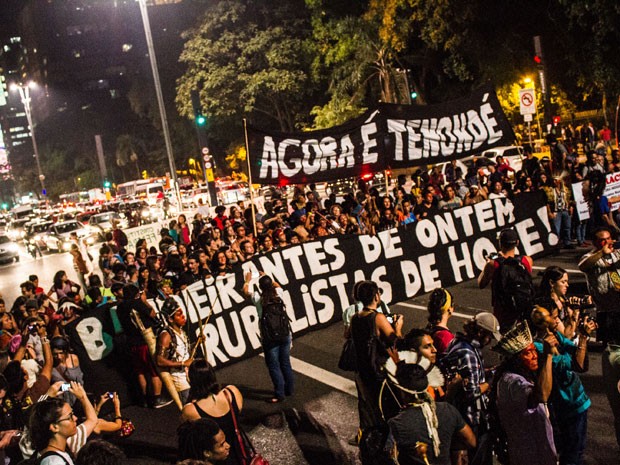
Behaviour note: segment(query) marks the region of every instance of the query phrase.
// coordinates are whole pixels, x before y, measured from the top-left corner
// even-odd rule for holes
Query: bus
[[[129,198],[142,199],[146,201],[150,204],[155,204],[158,198],[163,198],[166,190],[167,190],[169,185],[166,177],[142,179],[119,184],[116,187],[116,194],[117,198],[122,199]]]

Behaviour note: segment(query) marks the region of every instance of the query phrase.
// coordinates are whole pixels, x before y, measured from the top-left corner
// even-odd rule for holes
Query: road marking
[[[357,390],[354,382],[346,378],[294,357],[290,357],[291,363],[293,370],[308,377],[320,382],[344,393],[353,396],[357,398]],[[264,353],[259,355],[264,358]]]
[[[564,270],[568,273],[583,274],[580,270],[576,269],[566,269]],[[531,267],[536,270],[545,270],[546,268],[547,267],[536,266]]]
[[[397,305],[411,308],[423,310],[427,311],[427,307],[422,306],[420,305],[412,304],[404,302],[401,302],[393,305]],[[473,315],[461,313],[459,312],[453,312],[452,315],[457,317],[469,319],[472,318]]]

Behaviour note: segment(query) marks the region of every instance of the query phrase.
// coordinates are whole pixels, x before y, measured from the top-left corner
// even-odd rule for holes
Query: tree
[[[219,125],[233,120],[240,121],[244,115],[252,122],[290,132],[299,127],[308,113],[307,99],[312,92],[312,83],[308,76],[311,49],[308,40],[310,30],[302,0],[289,0],[275,3],[265,0],[224,0],[211,5],[206,12],[201,25],[187,34],[188,39],[180,58],[189,68],[178,81],[176,104],[180,114],[193,119],[190,92],[194,89],[199,90],[201,104],[208,117],[217,120]]]

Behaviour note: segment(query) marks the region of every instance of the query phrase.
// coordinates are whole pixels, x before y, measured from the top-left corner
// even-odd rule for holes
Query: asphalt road
[[[342,325],[336,324],[329,327],[295,339],[292,352],[293,366],[296,372],[296,394],[281,404],[269,405],[263,401],[271,394],[271,386],[263,358],[256,357],[219,370],[218,378],[221,383],[238,385],[246,398],[241,422],[253,439],[256,447],[273,465],[310,464],[357,464],[357,449],[346,442],[355,434],[358,422],[354,384],[350,373],[340,371],[336,366],[342,343]],[[137,428],[130,438],[118,441],[130,458],[129,464],[153,464],[174,463],[178,414],[173,405],[157,411],[131,406],[124,409],[124,414],[132,419]],[[590,371],[580,376],[593,403],[589,413],[588,438],[585,464],[590,465],[615,465],[620,463],[620,454],[613,435],[613,421],[609,406],[602,390],[600,348],[593,344],[590,353]],[[49,288],[54,271],[65,269],[71,278],[73,272],[69,254],[58,254],[34,261],[28,256],[22,257],[20,263],[0,266],[0,290],[9,307],[19,292],[18,285],[31,273],[39,274],[42,288]],[[474,280],[452,287],[456,305],[456,314],[450,322],[451,329],[459,330],[468,317],[476,313],[490,310],[490,290],[478,290]],[[576,249],[535,261],[536,272],[549,265],[559,265],[568,270],[572,289],[577,293],[584,293],[584,278],[576,269],[578,258],[586,249]],[[392,305],[392,311],[404,314],[406,328],[425,326],[427,295],[422,295],[403,303]],[[494,353],[485,350],[485,361],[492,363],[496,360]]]

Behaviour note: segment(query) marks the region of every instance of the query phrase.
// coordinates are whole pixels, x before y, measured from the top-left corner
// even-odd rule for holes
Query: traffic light
[[[534,58],[535,63],[539,64],[538,65],[542,64],[542,60],[540,56],[539,55],[535,55]]]
[[[416,99],[418,95],[417,92],[413,91],[412,91],[410,95],[411,95],[411,100],[415,100]]]
[[[197,90],[191,90],[191,98],[194,115],[196,125],[199,127],[205,127],[207,120],[205,115],[204,115],[200,101],[200,98]]]
[[[104,188],[108,189],[112,186],[111,185],[110,181],[106,180],[105,180],[103,184]]]
[[[553,119],[553,124],[555,125],[559,124],[561,120],[560,116],[554,116]]]

